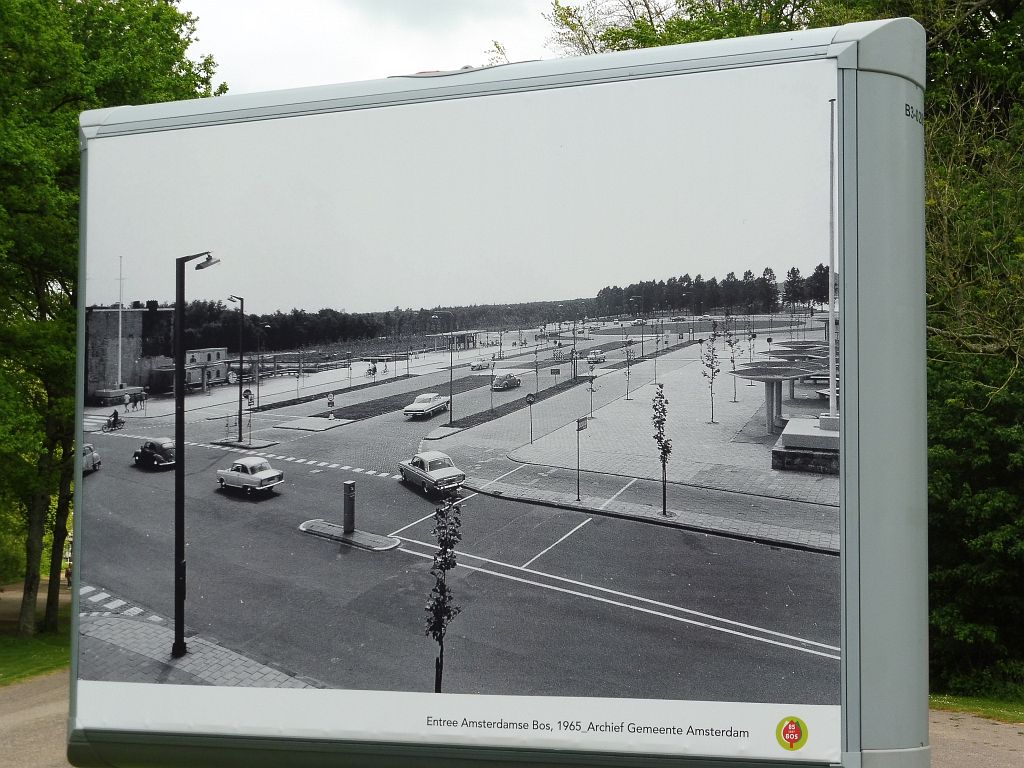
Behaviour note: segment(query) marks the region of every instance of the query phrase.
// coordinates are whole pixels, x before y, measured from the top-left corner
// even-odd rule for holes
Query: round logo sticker
[[[799,750],[805,745],[808,737],[808,729],[806,723],[798,717],[785,717],[778,725],[776,729],[776,737],[779,744],[785,749],[793,751]]]

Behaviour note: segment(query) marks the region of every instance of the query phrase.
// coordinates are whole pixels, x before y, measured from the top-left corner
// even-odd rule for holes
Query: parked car
[[[87,471],[95,471],[99,469],[101,465],[101,457],[92,444],[82,444],[80,451],[80,458],[82,465],[82,470],[83,474]]]
[[[403,482],[407,482],[420,488],[428,495],[432,493],[451,492],[459,489],[465,479],[465,474],[455,467],[450,457],[443,453],[435,451],[428,451],[416,454],[410,460],[399,462],[399,473]]]
[[[485,370],[489,369],[491,364],[490,361],[484,359],[480,359],[473,362],[470,367],[471,371]]]
[[[700,322],[701,321],[709,321],[713,319],[708,315],[703,315],[699,317]]]
[[[235,460],[228,469],[222,469],[217,471],[219,487],[224,488],[230,487],[242,489],[249,496],[254,492],[271,492],[274,487],[283,482],[283,472],[272,468],[269,462],[264,458],[253,456],[246,456]]]
[[[587,363],[601,363],[606,362],[606,353],[601,350],[593,350],[587,354]]]
[[[416,397],[414,401],[403,409],[403,414],[414,419],[418,417],[429,417],[438,412],[447,410],[449,406],[449,398],[436,393],[424,393]]]
[[[492,385],[493,390],[498,391],[510,389],[518,387],[521,385],[521,380],[513,374],[509,373],[504,373],[494,378]]]
[[[173,466],[175,462],[175,448],[174,441],[169,438],[155,438],[145,441],[140,448],[134,452],[133,459],[135,464],[140,466],[161,467]]]

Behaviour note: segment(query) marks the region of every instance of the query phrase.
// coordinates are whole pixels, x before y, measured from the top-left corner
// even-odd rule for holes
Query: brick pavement
[[[213,639],[196,636],[186,638],[188,652],[177,660],[170,655],[174,633],[167,619],[86,584],[79,589],[81,607],[99,609],[79,611],[78,677],[85,680],[279,688],[310,688],[322,686],[275,669],[220,645]]]

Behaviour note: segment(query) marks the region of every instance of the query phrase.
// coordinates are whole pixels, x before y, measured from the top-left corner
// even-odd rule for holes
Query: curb
[[[670,512],[671,517],[664,516],[654,507],[645,507],[653,511],[650,516],[633,514],[627,512],[591,506],[584,502],[577,502],[564,494],[551,494],[562,498],[547,498],[522,492],[509,493],[502,490],[488,490],[483,487],[490,484],[467,480],[462,486],[476,493],[490,497],[554,508],[583,512],[593,515],[627,520],[700,533],[709,534],[752,543],[763,544],[812,553],[838,556],[839,551],[830,547],[807,544],[766,536],[760,536],[679,521],[675,512]]]

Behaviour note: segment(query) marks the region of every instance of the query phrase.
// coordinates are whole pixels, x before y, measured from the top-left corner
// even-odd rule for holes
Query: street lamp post
[[[244,347],[243,349],[244,335],[244,298],[236,295],[231,295],[228,297],[230,301],[239,303],[239,362],[238,385],[238,436],[237,443],[242,444],[243,393]]]
[[[172,658],[180,658],[188,651],[184,638],[184,612],[186,577],[185,545],[184,530],[185,475],[184,470],[185,433],[184,404],[185,370],[184,328],[185,292],[185,263],[204,256],[205,260],[196,266],[196,270],[206,268],[219,262],[209,251],[176,258],[176,290],[174,326],[175,384],[175,475],[174,508],[174,638],[171,651]]]
[[[455,338],[454,334],[455,326],[455,316],[453,312],[444,310],[436,310],[431,319],[434,320],[439,320],[438,314],[447,314],[451,319],[451,329],[449,335],[450,367],[449,366],[450,376],[449,401],[449,425],[453,424],[453,399],[453,377],[454,355],[454,348]]]

